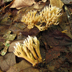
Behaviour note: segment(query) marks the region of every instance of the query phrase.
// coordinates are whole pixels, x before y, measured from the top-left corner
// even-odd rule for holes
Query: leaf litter
[[[1,8],[0,6],[0,69],[1,71],[12,72],[49,72],[47,71],[52,72],[69,72],[67,71],[71,72],[72,70],[72,41],[71,24],[72,18],[71,14],[72,14],[71,4],[70,0],[66,1],[67,0],[54,0],[54,3],[53,0],[38,0],[40,1],[35,0],[31,0],[31,3],[30,0],[25,1],[25,0],[19,2],[18,0],[4,0],[6,1],[1,1],[0,4]],[[43,6],[48,6],[49,4],[50,3],[52,4],[50,5],[56,6],[60,8],[62,8],[62,10],[63,14],[61,18],[59,20],[60,24],[57,26],[52,25],[49,29],[41,32],[35,27],[32,29],[28,29],[25,23],[22,23],[21,20],[22,16],[31,10],[37,10],[38,12],[42,10],[45,7]],[[38,67],[32,67],[32,66],[29,62],[24,59],[16,57],[12,52],[14,51],[13,45],[14,47],[16,42],[20,42],[22,43],[25,38],[26,40],[26,38],[28,35],[33,36],[37,36],[40,42],[40,49],[43,60],[44,61],[36,66]],[[3,56],[1,56],[1,51],[6,48],[4,47],[6,46],[8,47],[6,51],[6,54]],[[5,44],[8,39],[10,41],[10,45],[8,44],[4,45],[4,42]],[[68,18],[68,16],[70,13],[70,18]],[[63,8],[64,7],[63,6],[68,8],[66,9],[67,8]],[[10,33],[7,32],[11,31],[10,32]]]
[[[2,70],[3,71],[7,71],[10,67],[11,66],[15,64],[16,64],[15,57],[16,56],[12,53],[9,53],[4,56],[5,57],[0,56],[0,67]]]

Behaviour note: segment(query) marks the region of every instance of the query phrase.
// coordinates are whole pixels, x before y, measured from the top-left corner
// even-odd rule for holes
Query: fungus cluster
[[[14,53],[14,54],[19,57],[21,57],[28,61],[29,62],[34,66],[39,63],[42,62],[42,58],[40,52],[40,48],[39,50],[40,43],[36,36],[33,37],[29,36],[24,40],[24,42],[22,44],[18,42],[18,44],[17,42],[15,47],[14,45],[14,50],[15,48]]]
[[[37,10],[31,11],[27,13],[27,14],[22,17],[21,21],[25,23],[26,25],[27,23],[27,28],[30,29],[34,27],[35,25],[40,31],[44,31],[45,30],[53,24],[54,25],[58,25],[59,24],[58,19],[62,14],[61,12],[60,14],[61,10],[61,9],[55,6],[48,5],[50,6],[48,7],[49,6],[44,7],[44,9],[38,13],[37,14]],[[45,22],[45,26],[44,24]],[[41,24],[38,24],[39,23]]]

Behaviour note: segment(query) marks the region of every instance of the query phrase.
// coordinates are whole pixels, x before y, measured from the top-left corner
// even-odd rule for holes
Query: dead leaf
[[[5,39],[4,38],[0,36],[0,42],[5,42]]]
[[[0,0],[0,6],[8,2],[11,2],[13,0]]]
[[[48,72],[48,69],[44,68],[40,68],[40,71],[38,72]]]
[[[72,45],[70,46],[69,47],[70,52],[72,52]]]
[[[68,4],[72,3],[72,0],[61,0],[64,4]]]
[[[50,62],[49,63],[47,66],[50,71],[55,71],[53,70],[60,68],[58,67],[62,66],[65,60],[65,58],[64,60],[61,56],[60,58],[55,59]]]
[[[59,8],[62,8],[64,4],[63,3],[61,0],[50,0],[50,4],[53,6],[55,6]]]
[[[37,3],[34,5],[33,6],[34,9],[36,9],[40,11],[45,5],[44,1],[43,3]]]
[[[8,2],[11,2],[13,0],[0,0],[0,6]]]
[[[13,0],[3,0],[4,4],[5,2],[9,2]]]
[[[47,65],[47,67],[50,71],[54,71],[55,67],[53,66],[51,66]]]
[[[55,49],[51,49],[47,51],[46,56],[46,62],[49,62],[54,59],[58,57],[59,55],[60,57],[60,52],[58,51],[53,50]],[[58,47],[57,46],[57,48],[58,48]]]
[[[72,53],[67,53],[66,57],[68,60],[68,61],[72,62]]]
[[[27,13],[31,10],[36,10],[36,8],[39,12],[45,5],[44,3],[39,3],[41,4],[36,3],[35,5],[29,7],[25,7],[17,11],[17,14],[14,15],[13,22],[21,22],[22,16]],[[11,13],[14,14],[14,13],[15,12]]]
[[[60,27],[64,30],[68,30],[66,31],[68,32],[64,33],[72,39],[72,33],[71,35],[70,25],[67,18],[66,13],[63,13],[62,20],[61,24],[60,22]]]
[[[9,12],[7,12],[1,17],[0,18],[0,23],[4,25],[10,25],[12,22],[11,18],[10,20],[11,12],[7,11]]]
[[[46,2],[48,0],[43,0],[41,1]]]
[[[22,26],[18,26],[18,23],[16,23],[16,24],[10,27],[10,29],[14,34],[18,35],[18,33],[20,33],[24,36],[28,36],[29,35],[33,36],[38,34],[40,32],[36,27],[31,29],[28,29],[24,23],[20,25],[22,25]],[[23,24],[24,24],[25,25],[23,25]],[[22,29],[22,27],[23,27],[23,28]]]
[[[7,71],[10,67],[11,66],[15,64],[16,64],[15,57],[16,56],[12,53],[10,53],[6,54],[6,55],[2,57],[1,55],[0,58],[0,67],[3,71]]]
[[[29,68],[24,70],[24,69],[19,72],[39,72],[39,70],[35,68],[31,67]]]
[[[69,72],[67,71],[72,72],[72,67],[67,68],[69,67],[65,68],[67,67],[62,67],[58,69],[57,72]]]
[[[0,72],[4,72],[2,71],[0,70]]]
[[[39,29],[35,27],[31,29],[27,29],[29,28],[24,29],[24,31],[20,32],[25,36],[29,36],[27,35],[34,36],[39,35],[37,34],[41,31],[37,30]]]
[[[40,6],[38,6],[42,3],[41,2],[45,3],[47,0],[41,0],[43,1],[40,0],[36,2],[34,1],[36,0],[15,0],[13,4],[12,4],[10,8],[15,8],[20,9],[24,7],[28,7],[34,5],[36,5],[34,7],[35,9],[39,9]],[[37,6],[37,7],[36,8],[36,6]]]
[[[10,25],[2,25],[4,26],[0,25],[0,35],[3,35],[7,32]]]
[[[4,38],[0,36],[0,50],[4,47],[3,42],[4,44],[5,40]]]
[[[10,69],[6,72],[39,72],[39,70],[38,69],[34,69],[31,65],[31,63],[30,65],[27,61],[23,60],[17,64],[13,65],[15,66],[10,67]]]
[[[43,41],[45,45],[46,51],[46,62],[48,63],[52,60],[58,58],[59,55],[60,57],[60,52],[67,52],[67,49],[64,47],[67,46],[69,42],[65,41],[68,40],[70,40],[70,38],[64,34],[57,30],[52,30],[50,31],[46,31],[42,33],[42,40],[40,41]],[[71,44],[72,44],[72,43],[71,42]],[[69,45],[70,45],[70,44],[69,43]]]
[[[67,6],[64,7],[67,17],[68,21],[70,25],[70,31],[72,35],[72,17],[71,12],[68,8]],[[69,6],[69,8],[70,8],[70,7]]]
[[[17,34],[11,34],[10,35],[11,31],[6,32],[3,36],[6,40],[10,40],[13,41],[15,39],[16,35]]]
[[[35,4],[35,1],[34,0],[15,0],[13,4],[12,4],[10,8],[23,8],[21,7],[32,6],[30,5]]]
[[[13,41],[10,45],[8,50],[9,52],[13,52],[14,50],[15,43],[20,42],[21,43],[25,40],[19,40],[17,41]]]

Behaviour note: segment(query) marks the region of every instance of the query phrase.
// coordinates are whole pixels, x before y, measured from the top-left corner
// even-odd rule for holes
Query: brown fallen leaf
[[[48,0],[43,0],[41,1],[46,2]]]
[[[25,28],[24,31],[20,32],[25,36],[29,36],[27,35],[34,36],[35,36],[39,34],[41,32],[38,30],[39,29],[35,27],[31,29]]]
[[[4,56],[0,56],[0,67],[2,71],[7,71],[10,67],[11,66],[15,64],[16,64],[15,57],[16,56],[12,53],[9,53]]]
[[[48,0],[41,0],[43,1],[40,0],[36,2],[34,1],[36,0],[15,0],[13,4],[12,4],[10,8],[14,8],[21,9],[21,8],[30,6],[35,5],[34,9],[35,7],[37,9],[38,8],[40,3],[43,2],[44,3]],[[36,7],[37,4],[38,7]]]
[[[11,12],[7,11],[9,12],[4,11],[7,13],[3,14],[4,15],[0,17],[0,24],[6,25],[10,25],[12,23],[12,19],[10,18],[11,14]]]
[[[72,0],[60,0],[65,4],[72,4]]]
[[[39,70],[38,69],[34,69],[31,65],[31,63],[30,65],[27,61],[23,60],[17,64],[13,65],[15,66],[10,67],[10,69],[6,72],[39,72]]]
[[[13,41],[10,45],[8,50],[9,52],[13,52],[14,50],[15,43],[20,42],[21,43],[25,40],[19,40],[17,41]]]
[[[28,29],[24,23],[22,25],[21,23],[19,24],[20,23],[15,23],[14,25],[9,28],[9,30],[13,32],[14,34],[18,35],[20,33],[24,36],[28,36],[29,35],[33,36],[38,34],[40,32],[36,27],[32,29]],[[19,26],[20,24],[23,26]]]
[[[62,57],[55,59],[50,62],[49,63],[47,66],[47,67],[50,71],[55,72],[52,70],[57,69],[64,63],[65,59],[64,60],[62,59],[60,58]]]
[[[72,45],[70,46],[69,47],[70,52],[72,52]]]
[[[3,42],[4,44],[5,40],[4,38],[0,36],[0,50],[4,47]]]
[[[68,53],[66,56],[66,57],[70,63],[71,61],[72,63],[72,53]]]
[[[67,30],[65,34],[71,38],[72,40],[72,36],[70,27],[70,23],[69,23],[65,12],[64,11],[62,18],[62,23],[61,21],[60,26],[63,30]]]
[[[63,3],[61,0],[50,0],[50,4],[53,6],[55,6],[61,8],[62,8],[64,4]]]
[[[60,52],[58,51],[53,50],[55,49],[51,49],[47,51],[46,56],[46,62],[49,62],[54,59],[58,57],[59,55],[60,57]]]
[[[2,71],[0,70],[0,72],[4,72]]]
[[[39,70],[31,67],[29,68],[24,70],[24,69],[19,72],[39,72]]]
[[[52,30],[48,31],[50,30],[43,32],[42,35],[42,40],[40,41],[43,41],[45,45],[46,51],[46,62],[48,63],[52,60],[58,58],[59,55],[60,57],[60,52],[66,52],[67,50],[65,46],[69,45],[68,44],[71,45],[72,43],[67,41],[68,40],[72,41],[71,40],[69,37],[57,30]],[[71,44],[69,44],[69,43],[70,43]]]
[[[54,71],[55,67],[53,66],[47,65],[47,67],[50,71]]]
[[[68,65],[70,64],[66,65],[70,67],[61,67],[56,71],[59,72],[69,72],[67,71],[72,72],[72,66],[70,66]]]
[[[10,30],[6,32],[3,36],[3,38],[6,38],[4,39],[13,41],[15,39],[16,35],[17,34],[11,34],[11,31]]]
[[[15,0],[13,4],[12,4],[10,8],[18,8],[18,9],[23,7],[30,6],[33,4],[35,4],[35,1],[33,0]]]
[[[0,42],[5,42],[5,39],[4,38],[0,36]]]
[[[2,25],[4,26],[0,25],[0,35],[2,36],[3,35],[8,31],[9,25]]]
[[[26,14],[31,10],[36,10],[36,8],[39,12],[45,5],[45,3],[39,3],[41,4],[36,3],[35,5],[27,7],[25,7],[19,10],[15,13],[15,11],[11,13],[14,14],[13,17],[13,22],[21,22],[22,17],[25,13]]]

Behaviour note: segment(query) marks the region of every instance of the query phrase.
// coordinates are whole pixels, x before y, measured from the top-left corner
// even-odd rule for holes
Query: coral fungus
[[[28,36],[27,39],[24,40],[23,44],[19,43],[20,42],[16,43],[16,46],[14,46],[15,51],[14,49],[14,54],[19,57],[21,57],[25,59],[29,62],[34,66],[39,63],[42,62],[42,58],[40,53],[39,46],[40,44],[38,39],[36,38],[38,37],[33,36],[35,37]]]
[[[43,31],[47,29],[49,27],[51,27],[49,26],[53,24],[54,25],[58,25],[59,24],[58,19],[62,14],[61,12],[60,14],[61,10],[62,9],[55,7],[57,6],[51,6],[50,4],[48,8],[48,6],[44,7],[44,9],[38,13],[37,12],[36,10],[28,12],[27,14],[22,17],[21,21],[26,23],[28,28],[29,29],[33,28],[35,26],[41,31]],[[45,23],[45,25],[42,24]],[[37,24],[40,23],[39,25]]]
[[[30,29],[34,27],[34,25],[39,21],[37,20],[41,17],[38,15],[37,16],[37,11],[35,10],[36,11],[31,11],[27,13],[27,14],[23,16],[21,21],[26,23],[28,26],[27,25],[28,29]]]

